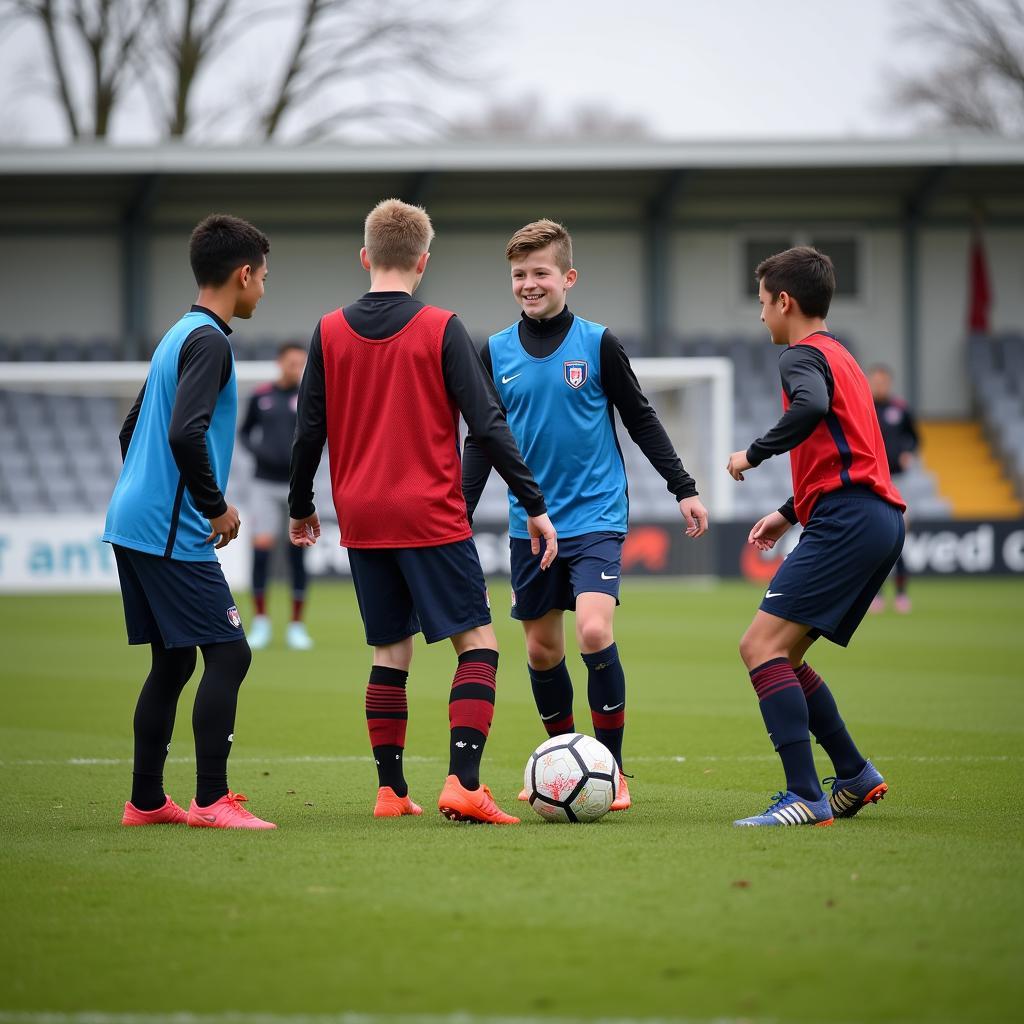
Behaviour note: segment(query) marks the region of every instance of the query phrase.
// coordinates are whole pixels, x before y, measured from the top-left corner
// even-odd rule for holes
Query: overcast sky
[[[886,100],[888,80],[897,66],[926,61],[929,54],[901,39],[892,0],[721,0],[711,3],[688,0],[584,0],[556,3],[546,0],[485,4],[478,58],[484,71],[479,87],[460,95],[439,91],[430,101],[446,115],[470,115],[492,102],[521,101],[528,110],[539,106],[549,122],[579,104],[601,105],[619,114],[641,117],[657,135],[668,139],[875,135],[913,131],[916,122],[896,112]],[[4,143],[60,141],[62,121],[38,89],[38,69],[44,61],[43,42],[32,29],[0,35],[0,138]],[[273,35],[264,35],[232,50],[232,65],[255,75]],[[139,110],[118,122],[114,138],[124,142],[147,141],[146,120]]]

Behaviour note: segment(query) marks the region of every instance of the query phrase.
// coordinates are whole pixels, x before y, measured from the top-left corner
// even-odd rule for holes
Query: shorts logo
[[[564,378],[566,383],[575,390],[580,389],[586,382],[588,378],[588,362],[581,360],[564,361],[563,368]]]
[[[236,606],[231,606],[226,612],[228,621],[234,628],[241,628],[241,618]]]

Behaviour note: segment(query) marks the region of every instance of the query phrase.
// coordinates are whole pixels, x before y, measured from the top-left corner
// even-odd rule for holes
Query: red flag
[[[970,334],[988,334],[990,330],[990,308],[992,296],[987,261],[980,232],[975,232],[972,239],[969,261],[969,284],[968,327]]]

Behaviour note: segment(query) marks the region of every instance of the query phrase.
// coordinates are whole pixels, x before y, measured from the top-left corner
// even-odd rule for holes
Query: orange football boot
[[[456,775],[449,775],[438,799],[438,807],[441,814],[450,820],[458,822],[501,824],[518,824],[520,819],[507,814],[500,809],[494,801],[489,787],[481,784],[477,790],[468,790],[463,787]]]
[[[236,829],[259,830],[277,829],[276,824],[260,819],[240,805],[248,800],[245,795],[230,792],[207,807],[201,807],[192,799],[188,813],[188,824],[193,827]]]
[[[521,802],[528,802],[530,794],[527,788],[523,788],[517,796],[517,800]]]
[[[376,804],[372,815],[377,818],[385,818],[398,817],[406,815],[422,815],[422,808],[411,800],[409,796],[399,797],[391,787],[383,786],[378,789]]]
[[[619,811],[629,809],[631,805],[631,798],[625,774],[620,769],[619,776],[619,783],[615,798],[609,808],[612,811]]]
[[[135,826],[169,824],[186,824],[188,816],[185,810],[178,805],[168,796],[163,806],[151,811],[144,811],[137,808],[130,801],[126,802],[121,824],[125,826]]]

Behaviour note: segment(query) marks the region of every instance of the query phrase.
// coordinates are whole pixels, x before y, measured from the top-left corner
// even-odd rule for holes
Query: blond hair
[[[413,269],[421,255],[428,251],[434,232],[428,213],[421,207],[408,204],[391,197],[378,203],[366,218],[364,230],[364,243],[370,264],[381,269],[408,270]]]
[[[554,258],[559,269],[564,273],[572,267],[572,241],[568,230],[561,224],[549,219],[542,219],[526,225],[517,230],[510,239],[506,248],[506,259],[510,261],[527,255],[550,245],[554,247]]]

